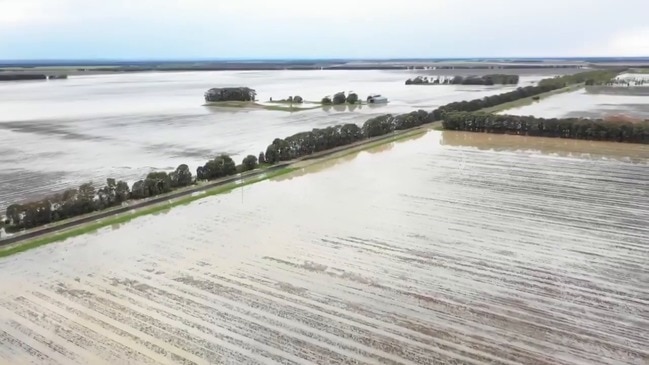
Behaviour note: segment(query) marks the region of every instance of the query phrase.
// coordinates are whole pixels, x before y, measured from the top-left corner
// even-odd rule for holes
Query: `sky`
[[[649,56],[649,0],[328,0],[42,0],[0,0],[0,60],[25,59],[182,59],[369,58],[541,57],[562,57]]]

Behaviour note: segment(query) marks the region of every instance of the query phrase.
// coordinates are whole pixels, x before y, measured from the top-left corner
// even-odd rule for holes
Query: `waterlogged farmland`
[[[142,178],[152,170],[175,169],[179,164],[187,163],[193,171],[206,160],[220,153],[229,153],[239,162],[247,154],[258,154],[275,138],[288,136],[298,132],[349,122],[360,124],[372,116],[388,113],[406,113],[418,108],[430,110],[452,101],[467,100],[500,93],[515,87],[485,86],[446,86],[414,90],[403,85],[403,78],[412,76],[410,72],[354,71],[253,71],[249,72],[204,72],[123,74],[84,76],[73,76],[66,80],[43,82],[3,82],[0,87],[0,211],[12,203],[38,198],[48,193],[78,186],[90,180],[102,186],[107,176],[132,182]],[[290,113],[279,111],[203,107],[203,94],[208,88],[221,86],[247,86],[257,89],[259,100],[282,99],[292,95],[300,95],[307,100],[317,100],[340,91],[355,91],[363,98],[372,93],[381,93],[391,99],[388,106],[335,107]],[[520,85],[524,86],[549,76],[548,71],[538,70],[540,74],[522,75]]]
[[[607,93],[595,93],[582,89],[572,92],[557,94],[537,102],[527,105],[503,111],[502,114],[525,115],[532,115],[537,117],[550,118],[588,118],[599,119],[617,115],[625,115],[633,118],[642,119],[649,119],[649,93],[646,95],[635,95],[613,94],[614,90],[620,90],[624,92],[625,88],[620,87],[618,88],[609,88]]]
[[[0,260],[0,363],[112,364],[116,363],[347,364],[646,364],[649,360],[649,241],[648,150],[645,146],[453,132],[431,132],[419,138],[347,156],[277,180],[264,182],[104,230]]]

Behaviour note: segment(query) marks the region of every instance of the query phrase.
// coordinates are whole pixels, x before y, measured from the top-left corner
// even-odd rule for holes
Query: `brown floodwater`
[[[182,207],[0,260],[0,363],[79,364],[276,364],[647,364],[649,360],[649,190],[648,147],[638,145],[433,131],[414,140],[400,141],[307,168],[291,176],[251,185],[228,194],[206,198]]]

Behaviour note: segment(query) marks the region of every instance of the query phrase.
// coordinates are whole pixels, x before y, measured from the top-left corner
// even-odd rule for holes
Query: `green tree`
[[[6,209],[6,216],[8,220],[9,218],[11,226],[12,225],[19,226],[22,224],[22,215],[24,211],[24,207],[18,204],[10,204]]]
[[[125,182],[121,180],[117,182],[115,191],[116,197],[116,201],[117,203],[121,203],[129,199],[130,191],[128,184]]]
[[[254,170],[257,166],[257,159],[258,158],[253,155],[248,155],[243,159],[242,163],[243,171]]]
[[[275,144],[271,144],[266,148],[265,159],[266,163],[273,164],[279,162],[279,153],[278,148]]]
[[[139,180],[133,184],[131,191],[131,197],[134,199],[143,199],[149,197],[149,190],[145,184],[144,180]]]
[[[334,105],[337,105],[344,104],[346,101],[347,100],[344,92],[337,92],[333,97],[332,101]]]
[[[358,102],[359,98],[357,94],[352,92],[350,93],[349,93],[346,99],[346,102],[349,104],[355,104]]]
[[[144,181],[145,188],[148,189],[149,196],[153,196],[163,194],[171,191],[172,187],[171,177],[165,172],[152,172],[147,175]]]
[[[193,180],[192,174],[187,164],[180,164],[174,172],[170,173],[171,184],[172,188],[188,186],[192,184]]]

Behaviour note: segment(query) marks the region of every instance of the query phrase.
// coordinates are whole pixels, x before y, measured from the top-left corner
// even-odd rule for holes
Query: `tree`
[[[243,159],[242,163],[243,171],[254,170],[257,166],[257,159],[258,158],[253,155],[248,155]]]
[[[265,155],[264,152],[260,152],[259,156],[258,161],[259,164],[263,164],[266,163]]]
[[[266,163],[273,164],[279,162],[279,154],[277,146],[275,144],[271,144],[266,148],[265,159]]]
[[[456,76],[451,80],[451,84],[462,84],[464,80],[465,79],[461,76]]]
[[[191,172],[186,164],[182,164],[177,167],[177,169],[169,175],[171,180],[171,188],[183,187],[191,185],[193,181],[192,173]]]
[[[79,186],[77,198],[78,209],[80,210],[80,214],[88,213],[94,211],[96,208],[95,199],[96,195],[96,191],[92,183],[85,183]]]
[[[333,103],[331,98],[328,96],[326,96],[322,98],[321,103],[321,104],[326,105],[331,105]]]
[[[303,98],[301,96],[297,95],[293,97],[293,102],[299,104],[303,103]]]
[[[347,100],[344,92],[337,92],[333,97],[332,101],[334,105],[337,105],[344,104],[346,101]]]
[[[246,87],[230,87],[228,88],[214,88],[210,89],[206,92],[204,96],[206,102],[212,102],[235,101],[255,101],[256,95],[256,90]]]
[[[143,199],[149,197],[149,191],[147,187],[145,185],[144,180],[139,180],[133,184],[131,191],[131,197],[134,199]]]
[[[235,174],[237,171],[236,165],[230,156],[226,154],[222,154],[211,160],[207,161],[205,165],[197,169],[197,180],[209,180],[231,175]]]
[[[128,184],[125,182],[121,180],[117,182],[115,191],[116,197],[116,201],[117,203],[121,203],[129,199],[130,191]]]
[[[347,96],[346,101],[349,104],[355,104],[358,102],[359,98],[357,94],[352,92]]]
[[[13,205],[9,205],[6,209],[6,215],[7,219],[9,219],[11,225],[20,226],[22,222],[22,216],[24,209],[25,208],[18,204],[11,204]]]
[[[170,192],[172,188],[172,184],[170,176],[165,172],[150,172],[146,177],[144,181],[145,188],[148,189],[149,196],[153,196],[158,195],[165,193]]]

